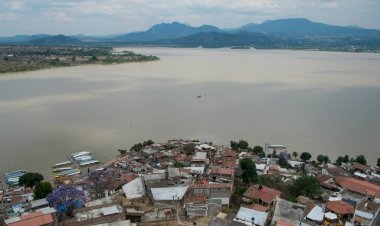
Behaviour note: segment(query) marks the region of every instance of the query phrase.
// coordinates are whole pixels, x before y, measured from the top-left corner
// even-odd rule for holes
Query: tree
[[[318,155],[317,158],[318,163],[320,164],[324,162],[324,156],[322,155]]]
[[[249,146],[248,142],[244,140],[240,140],[238,144],[240,149],[246,150],[246,148],[247,150]]]
[[[340,156],[338,156],[338,158],[336,160],[335,164],[339,166],[341,166],[344,161],[344,157]]]
[[[44,181],[39,183],[35,186],[34,193],[34,199],[40,199],[44,198],[50,193],[53,191],[52,186],[50,183],[51,182]]]
[[[261,154],[259,153],[264,153],[263,147],[261,146],[254,146],[253,151],[254,154],[259,155]]]
[[[72,186],[66,186],[66,185],[60,187],[52,192],[53,193],[48,194],[46,198],[49,203],[50,206],[54,207],[57,211],[58,217],[61,219],[68,216],[69,217],[73,217],[73,211],[74,209],[83,207],[85,202],[85,196],[84,192],[79,190]]]
[[[180,162],[176,162],[172,165],[176,168],[183,168],[184,166],[184,164]]]
[[[143,144],[142,143],[138,143],[134,145],[130,148],[130,149],[136,152],[138,152],[142,150],[143,148]]]
[[[230,141],[230,145],[233,150],[238,150],[239,149],[239,145],[238,142],[234,141]]]
[[[306,196],[312,198],[316,198],[320,196],[321,192],[320,185],[316,177],[305,174],[295,180],[293,184],[289,188],[291,193],[296,197],[300,196],[301,195]]]
[[[292,154],[295,160],[298,156],[298,152],[296,151],[295,150]]]
[[[300,156],[301,159],[306,162],[307,161],[311,159],[311,157],[312,157],[310,153],[306,152],[302,152]]]
[[[118,152],[121,153],[119,154],[123,156],[124,155],[127,153],[127,150],[123,149],[118,149]]]
[[[238,150],[243,149],[241,150],[246,150],[250,147],[249,146],[248,142],[244,140],[240,140],[239,142],[234,141],[230,141],[230,145],[233,150]]]
[[[249,158],[244,158],[238,163],[240,164],[240,168],[243,170],[242,177],[244,183],[249,184],[249,183],[254,181],[255,177],[257,176],[255,163]]]
[[[380,167],[380,158],[378,158],[377,161],[377,166]]]
[[[326,164],[330,162],[330,160],[328,156],[326,155],[325,154],[323,161],[325,162],[323,163],[327,163]]]
[[[345,163],[348,163],[350,161],[349,156],[350,155],[345,155],[343,159],[344,164]]]
[[[195,152],[195,148],[196,144],[192,143],[187,143],[189,144],[185,144],[183,147],[183,152],[184,150],[187,155],[191,155]]]
[[[143,142],[143,146],[146,147],[144,146],[149,146],[153,144],[154,144],[154,140],[153,142],[150,138],[149,140]]]
[[[366,165],[367,163],[366,159],[364,155],[360,155],[356,157],[355,161],[361,164]]]
[[[38,173],[35,173],[30,172],[26,173],[19,178],[19,184],[28,187],[34,187],[37,183],[41,182],[44,178],[42,174]]]
[[[287,161],[283,155],[280,155],[279,160],[279,164],[281,168],[289,168],[289,165]]]

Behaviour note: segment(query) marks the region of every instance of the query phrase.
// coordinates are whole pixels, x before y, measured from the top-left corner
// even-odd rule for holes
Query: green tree
[[[176,162],[172,165],[176,168],[183,168],[184,166],[184,164],[180,162]]]
[[[348,163],[350,161],[349,156],[350,155],[345,155],[343,159],[344,164],[345,163]]]
[[[130,149],[136,152],[138,152],[142,150],[144,146],[143,145],[142,143],[136,143],[138,144],[133,145]]]
[[[255,163],[249,158],[244,158],[240,160],[239,165],[240,163],[240,168],[243,170],[242,177],[244,183],[247,184],[248,184],[254,181],[255,177],[257,176]]]
[[[322,155],[318,155],[317,158],[318,163],[320,164],[324,162],[324,156]]]
[[[19,180],[19,184],[23,186],[30,187],[32,188],[33,187],[38,183],[42,181],[44,178],[42,174],[38,173],[36,173],[28,172],[21,176]]]
[[[340,156],[339,155],[335,162],[335,165],[340,166],[341,166],[344,161],[344,157]]]
[[[239,149],[239,145],[238,142],[234,141],[230,141],[230,145],[233,150],[238,150]]]
[[[127,153],[127,150],[123,149],[118,149],[118,152],[121,153],[119,154],[123,156],[124,155]]]
[[[293,184],[289,188],[291,193],[296,197],[300,195],[306,196],[312,198],[317,198],[321,195],[321,190],[320,185],[316,177],[305,174],[295,180]]]
[[[361,164],[366,165],[367,163],[366,159],[364,155],[360,155],[356,157],[355,161]]]
[[[240,140],[238,144],[240,149],[246,150],[246,148],[247,150],[249,146],[248,142],[244,140]]]
[[[324,157],[324,161],[323,159],[324,163],[326,163],[326,164],[330,162],[330,161],[329,157],[325,155]]]
[[[143,142],[143,146],[146,147],[144,146],[149,146],[155,143],[150,139],[148,140]]]
[[[281,168],[289,168],[289,165],[287,161],[284,157],[284,156],[281,155],[279,158],[279,164]]]
[[[40,199],[44,198],[50,193],[53,191],[52,185],[48,182],[47,181],[43,181],[36,184],[34,191],[34,199]]]
[[[254,154],[259,155],[260,153],[264,153],[263,147],[261,146],[254,146],[253,151]]]
[[[187,143],[189,144],[185,144],[183,147],[183,152],[184,150],[187,155],[191,155],[195,152],[195,148],[196,144],[192,143]]]
[[[298,152],[296,151],[295,150],[292,154],[295,160],[298,156]]]
[[[311,159],[311,157],[312,157],[310,153],[306,152],[302,152],[300,156],[301,159],[306,162],[307,161]]]

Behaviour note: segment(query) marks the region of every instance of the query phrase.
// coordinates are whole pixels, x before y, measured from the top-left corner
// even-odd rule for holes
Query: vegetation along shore
[[[142,62],[159,60],[159,58],[155,56],[138,54],[128,51],[118,52],[114,52],[112,47],[99,47],[77,46],[38,46],[7,45],[3,46],[0,46],[0,73],[16,72],[36,70],[56,67],[71,66],[90,64],[116,64],[134,62]]]

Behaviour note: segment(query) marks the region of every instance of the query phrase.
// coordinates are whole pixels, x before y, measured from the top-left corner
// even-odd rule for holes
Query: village
[[[320,225],[343,226],[380,226],[380,167],[367,165],[363,156],[349,159],[349,156],[339,157],[333,165],[327,156],[319,155],[316,162],[309,153],[289,152],[286,146],[267,144],[250,148],[246,141],[232,141],[230,146],[216,145],[211,142],[178,139],[170,140],[166,143],[155,143],[150,140],[135,145],[128,150],[120,149],[118,158],[102,164],[89,152],[84,151],[68,155],[69,160],[53,166],[54,179],[51,183],[52,191],[37,198],[39,184],[32,186],[21,185],[21,176],[28,174],[23,170],[2,173],[0,195],[0,224],[5,226],[64,225],[80,226],[85,225],[122,225],[133,226],[154,225],[251,226],[316,226]]]

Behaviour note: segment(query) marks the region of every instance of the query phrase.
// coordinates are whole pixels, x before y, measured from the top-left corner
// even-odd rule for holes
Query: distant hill
[[[209,25],[205,25],[198,27],[194,27],[184,24],[176,22],[171,23],[163,23],[155,25],[146,31],[142,32],[135,32],[115,37],[110,38],[102,39],[102,41],[111,42],[143,42],[160,40],[165,39],[173,39],[187,36],[202,32],[222,32],[224,31],[214,26]]]
[[[330,25],[319,23],[313,22],[309,20],[302,18],[296,18],[292,19],[286,19],[272,20],[266,21],[260,24],[248,24],[241,27],[240,30],[252,32],[278,33],[284,34],[295,35],[306,35],[329,36],[341,36],[345,35],[360,36],[373,36],[380,35],[380,30],[359,28],[360,27],[346,27]]]
[[[63,35],[57,35],[55,36],[51,36],[35,39],[31,40],[27,42],[28,44],[43,45],[62,45],[75,44],[79,44],[84,43],[78,39]]]
[[[303,18],[295,18],[291,19],[268,20],[260,24],[250,23],[238,28],[232,28],[224,30],[212,25],[205,25],[197,27],[190,26],[179,22],[157,24],[145,31],[126,33],[100,36],[87,36],[82,34],[70,36],[60,35],[52,36],[43,34],[30,36],[26,35],[21,35],[10,37],[0,37],[0,43],[11,43],[37,45],[65,45],[80,44],[84,43],[88,45],[159,45],[184,47],[197,47],[199,46],[217,48],[215,47],[244,47],[286,49],[315,49],[335,51],[380,51],[380,30],[371,29],[367,29],[351,26],[343,27],[314,22]]]
[[[18,35],[10,37],[0,37],[0,43],[21,43],[28,42],[32,40],[47,37],[49,37],[49,35],[45,34],[39,34],[35,35]]]
[[[193,35],[175,39],[167,40],[162,40],[152,43],[156,44],[169,45],[187,47],[200,47],[198,46],[209,48],[225,47],[238,46],[248,46],[260,48],[271,47],[275,45],[280,40],[273,36],[268,35],[261,33],[240,32],[231,34],[227,33],[217,32],[212,32],[208,33],[202,32]]]

